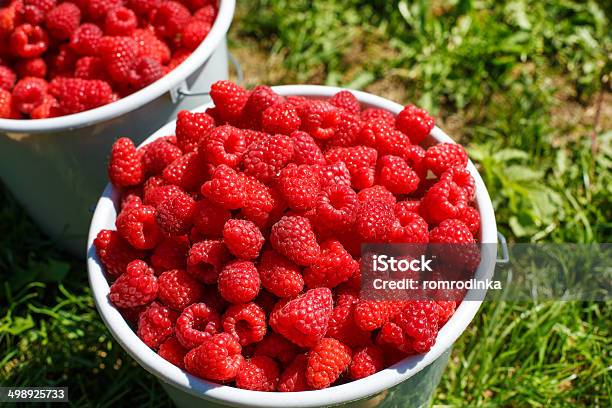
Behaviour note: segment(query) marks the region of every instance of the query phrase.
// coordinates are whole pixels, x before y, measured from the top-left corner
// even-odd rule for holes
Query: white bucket
[[[55,118],[36,120],[22,120],[0,119],[0,177],[39,225],[60,246],[81,257],[91,214],[89,210],[96,201],[107,180],[106,165],[108,154],[115,139],[126,136],[139,143],[171,119],[182,109],[191,109],[201,104],[206,97],[181,97],[179,90],[209,91],[211,83],[228,78],[228,55],[226,36],[234,14],[235,0],[220,0],[217,19],[204,41],[183,63],[155,83],[118,101],[92,110]]]
[[[436,343],[426,354],[409,357],[392,366],[364,379],[321,390],[295,393],[269,393],[250,391],[208,382],[183,371],[160,357],[140,340],[108,298],[109,285],[92,243],[100,229],[114,229],[119,193],[109,183],[98,203],[91,224],[88,241],[87,264],[90,284],[97,307],[105,323],[114,337],[131,356],[144,368],[158,378],[177,406],[188,407],[197,405],[284,408],[319,407],[345,404],[351,407],[373,407],[379,405],[396,407],[423,406],[427,405],[439,381],[446,364],[453,343],[464,331],[479,309],[482,301],[465,301],[460,304],[455,313],[439,332]],[[471,160],[467,167],[476,181],[476,202],[481,218],[481,242],[497,244],[497,231],[492,203],[486,188]],[[342,89],[333,87],[302,85],[272,87],[280,95],[297,95],[316,98],[328,98]],[[363,92],[352,91],[364,107],[382,108],[397,115],[403,108],[400,104]],[[495,258],[482,262],[477,273],[477,278],[491,277],[494,270]],[[161,128],[146,140],[145,144],[174,131],[175,121]],[[439,142],[454,142],[440,129],[435,126],[429,137]],[[201,112],[212,105],[208,104],[196,109]]]

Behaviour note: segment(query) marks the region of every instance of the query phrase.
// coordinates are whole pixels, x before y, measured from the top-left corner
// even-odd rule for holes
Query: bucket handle
[[[507,241],[504,235],[498,231],[497,234],[502,253],[501,258],[497,258],[496,261],[497,264],[508,264],[510,259],[509,256],[509,252],[508,248]]]

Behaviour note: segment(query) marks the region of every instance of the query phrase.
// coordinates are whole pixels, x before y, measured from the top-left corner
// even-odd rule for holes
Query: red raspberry
[[[351,277],[359,267],[359,263],[353,259],[349,253],[344,249],[341,243],[335,240],[329,240],[321,243],[321,254],[315,262],[304,270],[303,274],[305,283],[309,288],[322,287],[334,288]]]
[[[181,45],[186,49],[191,50],[195,50],[202,42],[206,37],[211,30],[212,24],[204,20],[195,18],[191,18],[189,22],[182,28],[181,35]]]
[[[23,60],[18,61],[15,67],[16,71],[20,78],[31,77],[46,78],[47,68],[45,61],[41,57]]]
[[[220,240],[205,240],[194,244],[189,251],[187,262],[187,272],[198,280],[206,284],[211,284],[216,283],[223,266],[229,260],[230,256],[225,244]]]
[[[360,104],[356,97],[349,91],[340,91],[334,95],[329,99],[329,103],[337,107],[350,114],[355,115],[359,115],[361,110]]]
[[[294,149],[293,161],[297,164],[316,165],[326,165],[325,157],[313,138],[305,132],[299,131],[291,133],[291,138],[293,139]]]
[[[290,208],[298,211],[311,209],[314,206],[321,189],[318,174],[312,166],[304,165],[298,165],[291,163],[281,170],[280,174],[276,182],[276,187]]]
[[[416,172],[400,157],[387,155],[380,158],[378,162],[378,177],[379,183],[395,194],[409,194],[415,191],[419,184],[420,180]]]
[[[24,113],[29,113],[43,102],[44,97],[47,92],[48,84],[43,78],[27,77],[19,80],[13,89],[12,96],[13,94],[13,102],[20,111]]]
[[[106,81],[96,80],[86,80],[78,78],[65,78],[59,77],[53,79],[49,85],[49,93],[58,99],[63,114],[71,114],[95,108],[104,105],[113,101],[113,94],[111,86]]]
[[[386,204],[395,205],[397,199],[388,189],[381,185],[374,185],[374,186],[361,190],[357,195],[358,200],[361,202],[374,201],[378,201]]]
[[[306,368],[308,360],[307,355],[303,354],[300,354],[285,368],[280,377],[278,385],[278,391],[283,392],[294,392],[305,391],[310,388],[307,382],[306,375]]]
[[[190,244],[189,239],[185,236],[178,236],[174,237],[169,237],[160,242],[154,249],[150,259],[151,265],[158,274],[166,270],[179,269],[185,269],[187,265],[187,255],[190,249]]]
[[[61,116],[61,110],[58,101],[52,95],[47,94],[43,99],[42,103],[35,108],[30,112],[30,119],[41,119],[54,117]]]
[[[430,223],[437,224],[446,219],[453,218],[457,218],[462,210],[467,206],[467,199],[465,191],[453,182],[443,181],[439,181],[429,189],[421,201],[421,209],[425,219]]]
[[[241,212],[241,215],[253,222],[261,228],[267,227],[270,223],[275,221],[274,217],[284,209],[284,203],[277,192],[252,177],[243,177],[245,188],[245,198]]]
[[[357,299],[349,301],[342,301],[340,296],[330,317],[329,324],[325,337],[329,337],[334,338],[351,347],[366,345],[371,343],[371,333],[367,331],[360,329],[355,322],[354,314],[355,306]]]
[[[208,23],[212,25],[216,19],[217,13],[217,8],[215,4],[207,4],[195,11],[193,15],[194,18]]]
[[[268,134],[263,132],[250,129],[242,129],[243,132],[245,136],[245,140],[247,148],[252,144],[256,142],[259,142],[268,137]]]
[[[271,328],[291,341],[301,347],[312,347],[318,343],[323,337],[327,330],[329,319],[333,309],[333,301],[330,288],[318,288],[312,289],[294,299],[282,299],[276,306],[270,315],[269,322]]]
[[[81,11],[75,4],[68,2],[64,2],[55,7],[47,13],[45,22],[49,33],[52,37],[61,40],[69,39],[72,34],[79,26],[81,18]]]
[[[429,240],[431,243],[450,244],[471,244],[475,242],[474,238],[468,227],[462,221],[455,219],[448,219],[443,221],[429,232]]]
[[[139,185],[144,179],[144,171],[140,157],[133,142],[125,136],[116,140],[111,151],[110,159],[108,162],[108,177],[113,185],[120,188],[125,187]]]
[[[194,303],[184,309],[176,321],[176,336],[181,345],[189,350],[198,346],[216,334],[221,330],[221,322],[219,314],[204,303]]]
[[[16,24],[18,24],[19,12],[19,8],[22,3],[18,2],[12,2],[6,7],[0,8],[0,35],[4,36],[5,35],[10,33],[14,29]]]
[[[407,213],[413,213],[420,214],[420,210],[421,202],[420,200],[406,200],[404,201],[400,201],[396,203],[394,211],[397,217],[401,219]]]
[[[246,304],[238,304],[230,306],[225,312],[222,319],[223,330],[228,333],[234,336],[239,342],[243,346],[261,341],[264,337],[267,329],[266,318],[266,314],[262,308],[255,303],[251,302]]]
[[[176,185],[187,191],[192,192],[198,190],[208,175],[207,170],[200,160],[196,152],[191,152],[185,154],[174,161],[166,167],[162,173],[163,179],[170,184]]]
[[[174,1],[164,1],[152,14],[152,18],[151,22],[158,36],[167,38],[171,38],[180,33],[182,28],[187,24],[191,16],[189,11],[186,7],[179,3]]]
[[[448,301],[441,300],[437,301],[436,300],[437,306],[438,322],[438,326],[441,327],[450,319],[454,313],[457,305],[455,301]]]
[[[40,26],[33,26],[30,24],[23,24],[15,28],[15,29],[10,36],[9,43],[11,49],[13,53],[22,58],[33,58],[41,56],[47,49],[49,44],[49,40],[46,32]]]
[[[261,341],[256,344],[254,355],[257,356],[267,356],[276,359],[284,366],[290,364],[294,359],[299,349],[294,344],[278,333],[273,332],[269,332]]]
[[[70,46],[77,54],[88,56],[92,56],[96,54],[99,39],[103,37],[103,32],[100,27],[92,23],[84,23],[77,28],[72,34],[70,38]]]
[[[425,180],[427,175],[427,170],[425,167],[425,150],[421,147],[417,145],[411,145],[406,147],[404,151],[400,155],[417,174],[420,180]]]
[[[232,254],[238,258],[247,260],[251,260],[257,258],[265,240],[260,230],[253,222],[247,220],[231,219],[225,223],[223,230],[223,239],[227,247]]]
[[[361,203],[357,212],[355,225],[357,233],[367,242],[384,242],[389,239],[389,234],[396,220],[392,205],[378,201],[368,201]]]
[[[145,252],[132,247],[119,235],[117,231],[107,230],[101,230],[94,241],[94,244],[98,257],[104,266],[107,273],[112,277],[116,277],[124,273],[127,266],[131,261],[144,258]]]
[[[104,63],[101,58],[88,56],[80,58],[76,61],[74,74],[75,78],[78,78],[92,80],[98,79],[99,80],[108,80],[106,69]]]
[[[210,95],[222,120],[225,121],[233,122],[240,118],[243,109],[249,96],[247,91],[240,86],[226,80],[216,81],[211,87]]]
[[[304,281],[302,276],[300,267],[295,264],[273,250],[268,250],[263,253],[258,266],[258,269],[263,287],[270,292],[279,297],[293,297],[298,295],[302,290],[304,285]]]
[[[362,121],[367,122],[378,121],[382,121],[390,126],[394,126],[395,122],[395,117],[391,112],[381,109],[371,108],[367,108],[361,112],[360,116]]]
[[[209,380],[225,382],[233,380],[239,371],[244,359],[241,353],[242,350],[240,344],[230,334],[224,333],[220,333],[215,335],[187,354],[184,360],[186,370],[191,373],[202,378]]]
[[[242,119],[248,127],[259,131],[261,128],[262,113],[269,107],[283,102],[283,97],[277,94],[268,86],[257,86],[250,93],[242,110]]]
[[[137,54],[141,56],[148,56],[158,61],[163,64],[167,64],[171,58],[171,53],[168,45],[155,36],[155,35],[152,31],[145,29],[137,29],[132,32],[131,37],[137,44]],[[190,55],[187,53],[184,58]]]
[[[166,66],[168,72],[172,70],[184,62],[192,53],[190,50],[179,49],[172,53],[170,60]],[[210,109],[207,109],[206,113],[210,113]]]
[[[177,269],[167,271],[163,273],[158,277],[159,291],[159,300],[172,309],[180,311],[191,305],[200,301],[202,297],[203,291],[202,285],[183,270]]]
[[[313,138],[320,140],[327,140],[333,137],[336,130],[340,122],[340,110],[328,102],[315,100],[299,106],[299,112],[301,120],[301,130],[305,131],[310,134]]]
[[[440,176],[449,169],[457,166],[465,168],[467,164],[468,160],[467,154],[462,146],[454,143],[440,143],[427,149],[425,157],[425,167],[438,176]]]
[[[264,131],[271,134],[280,134],[289,135],[300,128],[301,120],[295,107],[291,104],[286,102],[273,105],[267,108],[262,114],[262,126]]]
[[[367,331],[372,331],[380,327],[391,319],[395,315],[401,311],[405,303],[406,302],[390,301],[359,301],[355,307],[354,314],[355,322],[360,329]]]
[[[249,390],[258,391],[266,391],[271,392],[276,390],[279,378],[279,368],[276,362],[270,358],[265,356],[255,356],[248,360],[245,360],[236,376],[236,387]]]
[[[225,165],[220,165],[215,169],[211,179],[202,185],[200,192],[212,202],[224,208],[231,209],[236,209],[241,207],[245,201],[245,185],[244,181],[236,171]]]
[[[250,175],[265,183],[271,182],[278,172],[291,161],[293,154],[293,142],[290,137],[283,135],[270,135],[261,141],[250,145],[244,155],[243,162],[245,174]]]
[[[437,306],[436,302],[430,301],[408,301],[398,314],[393,317],[392,321],[385,324],[381,330],[377,340],[382,344],[389,344],[394,346],[401,351],[408,352],[425,353],[432,347],[435,342],[438,331],[438,323]]]
[[[49,76],[52,78],[51,83],[61,79],[63,79],[58,77],[64,77],[68,79],[73,76],[73,74],[78,56],[67,43],[65,43],[60,45],[58,50],[49,54],[47,59],[50,70]]]
[[[108,73],[113,80],[121,84],[129,84],[133,77],[133,70],[136,63],[137,51],[137,44],[132,38],[125,36],[104,36],[98,40],[98,51],[99,55],[105,63]]]
[[[404,212],[397,216],[398,222],[392,229],[390,233],[390,241],[396,243],[428,243],[428,226],[424,219],[414,212]]]
[[[168,198],[159,205],[156,212],[156,220],[159,227],[166,235],[173,236],[183,235],[189,232],[193,224],[193,220],[195,209],[195,202],[192,197],[185,193],[179,192]]]
[[[206,199],[204,199],[197,202],[194,215],[194,226],[198,231],[208,237],[213,238],[221,237],[224,225],[231,215],[230,211],[214,204]]]
[[[354,188],[359,190],[365,188],[370,187],[374,184],[375,176],[375,168],[378,155],[376,150],[372,148],[363,146],[356,146],[345,148],[333,148],[326,152],[325,156],[328,163],[332,164],[340,161],[344,162],[351,175],[351,183]]]
[[[120,207],[121,211],[130,209],[142,206],[143,202],[141,196],[139,192],[139,186],[126,189],[121,198],[121,203]]]
[[[131,9],[124,7],[119,7],[110,11],[106,16],[104,23],[104,30],[107,35],[118,36],[129,36],[137,27],[138,23],[136,15]]]
[[[16,74],[9,68],[0,64],[0,88],[10,92],[15,84],[16,78]]]
[[[466,193],[467,201],[473,201],[475,194],[475,181],[470,172],[466,168],[462,167],[452,167],[447,170],[440,176],[440,180],[451,182],[453,182],[463,189]]]
[[[179,112],[177,116],[176,129],[177,144],[185,153],[194,151],[197,149],[198,145],[208,132],[209,130],[213,129],[215,124],[213,118],[205,113],[194,113],[184,110]]]
[[[244,153],[247,147],[244,133],[239,129],[228,125],[224,125],[212,129],[202,138],[198,149],[201,160],[216,165],[224,164],[230,167],[235,168],[241,160]]]
[[[88,0],[87,9],[87,13],[89,17],[93,20],[99,20],[103,18],[111,11],[122,6],[125,0]]]
[[[332,185],[340,184],[350,186],[351,184],[351,175],[345,163],[341,161],[333,164],[328,165],[318,166],[315,168],[318,170],[319,176],[321,183],[322,188],[325,189]]]
[[[458,213],[457,219],[464,223],[469,229],[473,236],[478,236],[480,229],[480,215],[478,211],[472,207],[468,206],[462,210]]]
[[[57,0],[24,0],[23,3],[22,15],[25,22],[35,25],[39,24],[43,22],[47,13],[56,6]],[[18,3],[17,1],[12,4]]]
[[[303,104],[308,102],[308,100],[306,97],[302,96],[291,95],[286,97],[285,96],[285,101],[297,107]]]
[[[151,249],[156,246],[161,239],[162,235],[155,220],[155,208],[144,204],[143,206],[126,209],[119,214],[116,220],[117,229],[121,236],[125,239],[134,247],[140,249]]]
[[[188,351],[188,350],[183,347],[174,336],[170,337],[159,346],[158,352],[159,356],[163,358],[167,361],[176,366],[184,370],[184,358]]]
[[[362,123],[358,115],[354,115],[346,112],[341,112],[338,126],[333,137],[328,141],[328,146],[333,146],[348,147],[356,144],[361,131]]]
[[[161,0],[126,0],[127,6],[131,9],[136,13],[143,16],[147,16],[153,11],[161,5]]]
[[[223,298],[232,303],[244,303],[252,301],[258,294],[260,287],[260,280],[259,275],[255,266],[252,262],[246,261],[234,261],[225,266],[219,275],[218,280],[218,289]]]
[[[360,131],[359,138],[364,145],[376,148],[380,155],[392,155],[401,156],[410,144],[408,137],[385,122],[378,120],[376,121],[364,122]]]
[[[109,298],[117,307],[128,308],[148,304],[156,298],[158,293],[158,283],[153,271],[144,261],[136,260],[131,262],[127,265],[126,271],[111,285]]]
[[[151,175],[160,175],[167,166],[183,155],[179,147],[163,139],[158,139],[153,142],[142,147],[142,161],[146,174]]]
[[[315,262],[320,255],[320,248],[316,240],[316,237],[309,220],[301,216],[283,216],[277,223],[272,226],[270,237],[271,244],[274,249],[297,264],[306,266]]]
[[[351,361],[352,353],[351,349],[337,340],[330,338],[324,338],[309,352],[306,373],[307,382],[312,388],[317,389],[327,388],[337,380],[348,367]]]
[[[266,314],[270,314],[278,300],[276,296],[267,291],[262,289],[254,301]]]
[[[165,180],[161,179],[163,185],[155,186],[149,186],[150,180],[158,180],[154,177],[152,177],[145,183],[144,190],[144,203],[152,206],[157,209],[160,205],[162,203],[170,198],[176,194],[183,193],[185,192],[178,186],[169,184],[165,184]]]
[[[396,116],[395,123],[396,128],[409,137],[412,144],[418,144],[426,138],[434,127],[435,121],[426,111],[413,105],[408,105]]]
[[[222,298],[217,289],[216,285],[209,285],[204,287],[204,290],[202,302],[206,304],[220,313],[223,313],[227,308],[229,304],[226,300]]]
[[[332,184],[321,193],[318,197],[315,206],[315,216],[318,223],[321,223],[321,227],[327,230],[340,231],[350,227],[354,222],[356,216],[358,205],[358,201],[357,196],[350,186],[341,184]]]
[[[356,380],[367,377],[383,369],[384,367],[384,356],[382,350],[377,346],[366,346],[357,348],[353,353],[352,359],[348,371],[348,375],[351,379]]]
[[[141,89],[151,84],[164,76],[164,68],[158,60],[154,58],[146,56],[139,56],[132,72],[131,85],[136,89]]]
[[[137,333],[138,337],[149,347],[157,350],[164,341],[174,334],[177,314],[173,311],[157,302],[153,302],[143,311],[139,314]]]

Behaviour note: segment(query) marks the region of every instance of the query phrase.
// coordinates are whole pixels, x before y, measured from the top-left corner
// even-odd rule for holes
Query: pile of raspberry
[[[19,119],[39,119],[67,115],[95,108],[115,101],[156,81],[182,63],[209,33],[217,14],[217,0],[71,0],[12,0],[4,7],[0,8],[0,118]]]
[[[100,230],[94,245],[111,282],[110,299],[134,327],[142,341],[167,361],[201,378],[250,390],[287,392],[319,389],[368,376],[410,355],[427,352],[434,344],[439,330],[455,311],[455,301],[369,301],[360,299],[360,245],[365,242],[474,243],[479,230],[479,212],[473,207],[475,184],[466,167],[468,157],[461,145],[441,143],[425,149],[419,146],[434,127],[434,120],[423,110],[409,104],[397,117],[381,109],[363,109],[353,94],[343,90],[327,100],[310,100],[297,96],[282,97],[265,85],[249,91],[226,80],[215,83],[210,91],[215,106],[201,113],[179,112],[174,135],[167,135],[137,149],[128,138],[118,139],[112,149],[108,170],[111,183],[123,193],[115,230]]]

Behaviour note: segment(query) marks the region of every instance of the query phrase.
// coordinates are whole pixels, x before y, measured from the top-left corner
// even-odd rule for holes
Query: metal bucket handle
[[[496,261],[497,264],[505,264],[509,263],[509,252],[508,248],[507,241],[504,235],[498,231],[497,233],[498,239],[501,249],[502,255],[501,253],[501,258],[497,258]]]

